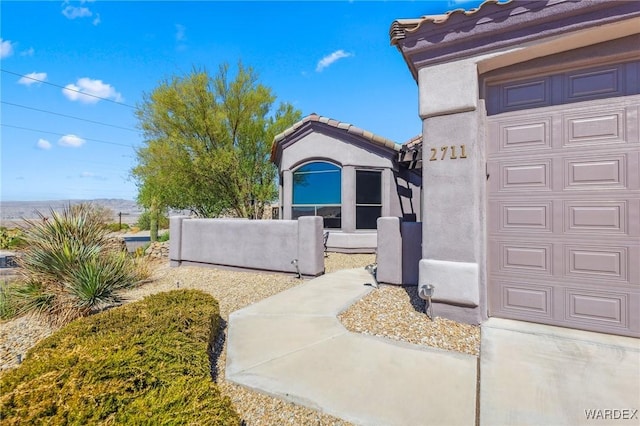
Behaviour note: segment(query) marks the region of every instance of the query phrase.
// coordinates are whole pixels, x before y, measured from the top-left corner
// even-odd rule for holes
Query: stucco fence
[[[181,215],[170,218],[170,239],[169,256],[171,266],[188,265],[194,264],[203,266],[210,265],[292,273],[299,273],[306,276],[318,276],[324,272],[323,222],[321,217],[313,216],[302,217],[297,220],[258,220],[236,219],[192,219]]]
[[[170,219],[170,230],[169,255],[171,266],[189,265],[234,267],[248,269],[296,273],[307,276],[317,276],[324,273],[323,221],[319,216],[304,216],[296,220],[201,219],[193,219],[183,216],[177,216]],[[384,283],[402,285],[418,285],[418,266],[421,255],[421,223],[406,222],[396,217],[381,217],[377,223],[377,281]]]
[[[408,222],[398,217],[380,217],[377,221],[377,270],[376,277],[377,281],[383,283],[410,286],[418,284],[419,263],[422,256],[422,222]]]

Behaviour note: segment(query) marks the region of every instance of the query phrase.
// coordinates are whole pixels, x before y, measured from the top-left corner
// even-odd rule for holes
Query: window
[[[356,229],[377,229],[377,218],[381,216],[382,203],[381,196],[381,171],[356,170]]]
[[[323,217],[324,228],[341,228],[341,168],[328,162],[312,162],[301,167],[293,173],[293,190],[292,219],[296,219],[301,216],[315,215]]]

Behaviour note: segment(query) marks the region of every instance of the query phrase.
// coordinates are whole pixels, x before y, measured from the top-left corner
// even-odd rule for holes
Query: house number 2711
[[[442,146],[438,149],[439,148],[430,148],[430,157],[429,161],[433,161],[449,159],[453,160],[458,159],[467,159],[466,150],[466,146],[463,144],[458,146],[454,145],[450,146]],[[460,151],[458,152],[458,147]],[[446,155],[449,154],[449,157]]]

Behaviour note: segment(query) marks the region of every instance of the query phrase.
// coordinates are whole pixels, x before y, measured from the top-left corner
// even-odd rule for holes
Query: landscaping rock
[[[149,246],[145,251],[145,256],[156,259],[168,259],[169,253],[169,241],[165,242],[152,242]]]

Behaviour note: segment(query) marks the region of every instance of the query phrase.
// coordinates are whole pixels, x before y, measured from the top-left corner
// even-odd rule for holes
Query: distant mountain
[[[58,211],[62,211],[64,207],[70,204],[90,203],[106,207],[114,212],[114,221],[118,221],[118,214],[122,212],[122,223],[135,223],[143,210],[135,201],[120,199],[95,199],[91,200],[66,200],[44,201],[0,201],[0,220],[5,227],[14,222],[18,222],[22,219],[34,219],[38,218],[37,211],[47,216],[51,210]]]

